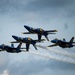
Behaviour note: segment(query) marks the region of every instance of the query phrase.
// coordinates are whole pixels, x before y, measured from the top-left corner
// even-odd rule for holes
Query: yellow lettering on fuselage
[[[44,30],[40,28],[40,31],[42,31]]]
[[[29,42],[31,39],[32,38],[28,38]]]

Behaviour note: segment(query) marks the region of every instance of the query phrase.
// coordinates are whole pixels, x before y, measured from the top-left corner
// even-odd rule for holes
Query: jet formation
[[[21,37],[14,35],[11,36],[15,39],[13,40],[17,40],[16,41],[12,41],[11,44],[11,46],[5,45],[4,44],[0,45],[0,51],[6,51],[10,53],[16,53],[25,52],[29,51],[29,47],[31,43],[36,50],[37,50],[36,43],[39,43],[45,41],[45,39],[41,39],[43,35],[44,37],[45,35],[46,40],[49,41],[48,35],[51,34],[57,34],[54,32],[57,32],[57,30],[45,30],[41,28],[33,28],[26,25],[23,26],[29,31],[27,32],[23,32],[23,34],[37,34],[38,35],[38,39],[35,40],[29,37]],[[65,42],[67,41],[64,39],[63,40],[55,39],[50,41],[55,44],[47,46],[48,47],[59,46],[63,48],[70,48],[74,46],[75,46],[74,44],[75,42],[72,41],[74,41],[74,37],[73,36],[69,42]],[[20,44],[16,47],[15,48],[13,43],[18,43]],[[22,46],[21,48],[22,44],[26,44],[26,48],[22,48]],[[22,50],[25,49],[27,50]]]

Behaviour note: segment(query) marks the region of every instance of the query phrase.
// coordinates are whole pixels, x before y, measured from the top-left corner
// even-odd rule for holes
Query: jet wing
[[[48,30],[45,32],[57,32],[57,30]]]
[[[40,41],[42,36],[40,35],[38,35],[38,40]]]
[[[26,51],[29,51],[29,48],[30,44],[26,44]]]
[[[46,40],[44,39],[39,40],[41,41],[37,40],[33,40],[36,42],[41,42]]]
[[[48,32],[48,34],[55,34],[57,33]]]
[[[20,49],[27,49],[25,47],[21,47]],[[30,48],[29,47],[29,49],[30,49]]]
[[[48,47],[58,46],[58,44],[52,44],[54,45],[49,45]]]
[[[36,33],[26,32],[22,32],[22,34],[34,34]]]
[[[13,42],[9,42],[12,43],[20,43],[16,41],[11,41]]]

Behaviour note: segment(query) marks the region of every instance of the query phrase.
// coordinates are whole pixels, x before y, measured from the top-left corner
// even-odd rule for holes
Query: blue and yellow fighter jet
[[[12,45],[10,46],[4,44],[0,45],[0,51],[6,51],[10,53],[18,53],[26,50],[22,50],[20,49],[24,49],[26,48],[21,48],[22,43],[20,43],[15,49],[14,44],[10,44]]]
[[[34,40],[28,37],[24,38],[12,35],[12,37],[17,41],[10,42],[13,43],[26,43],[26,51],[29,51],[29,45],[32,44],[37,51],[37,49],[35,45],[35,44],[40,41],[36,40]],[[44,41],[44,39],[41,39],[41,41]]]
[[[72,44],[75,43],[74,41],[73,43],[74,38],[73,36],[69,42],[65,42],[67,41],[65,39],[61,40],[57,39],[51,40],[52,43],[56,43],[52,45],[50,45],[47,47],[59,46],[63,48],[70,48],[74,46],[75,46],[75,45]]]
[[[37,34],[38,35],[38,39],[40,42],[42,35],[46,37],[45,38],[49,41],[48,37],[46,36],[49,34],[56,34],[53,32],[57,32],[57,30],[48,30],[46,31],[41,28],[36,28],[36,29],[25,25],[23,26],[30,32],[21,32],[24,34]]]

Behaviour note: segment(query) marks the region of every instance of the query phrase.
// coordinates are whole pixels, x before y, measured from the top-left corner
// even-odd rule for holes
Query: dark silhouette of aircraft
[[[42,35],[46,37],[45,38],[49,41],[48,37],[46,36],[49,34],[57,34],[53,32],[57,32],[57,30],[46,30],[48,31],[41,29],[43,28],[34,28],[24,25],[24,27],[30,32],[23,32],[23,34],[37,34],[38,35],[38,39],[40,42]]]
[[[0,45],[0,51],[6,51],[10,53],[18,53],[23,51],[24,52],[26,50],[22,50],[20,49],[24,49],[26,48],[21,48],[22,43],[20,43],[15,49],[14,44],[10,44],[12,45],[10,46],[4,44]]]
[[[39,42],[38,40],[34,40],[28,37],[24,38],[16,36],[13,35],[12,37],[17,41],[10,42],[13,43],[26,43],[26,48],[27,52],[29,49],[29,45],[32,44],[37,51],[37,49],[35,45],[38,41]],[[44,41],[44,39],[41,39],[41,41]]]
[[[70,48],[74,46],[75,46],[75,45],[72,44],[75,43],[74,41],[73,43],[74,38],[73,36],[69,42],[65,42],[67,41],[64,39],[63,40],[55,39],[50,41],[55,44],[51,45],[50,45],[47,47],[59,46],[63,48]]]

